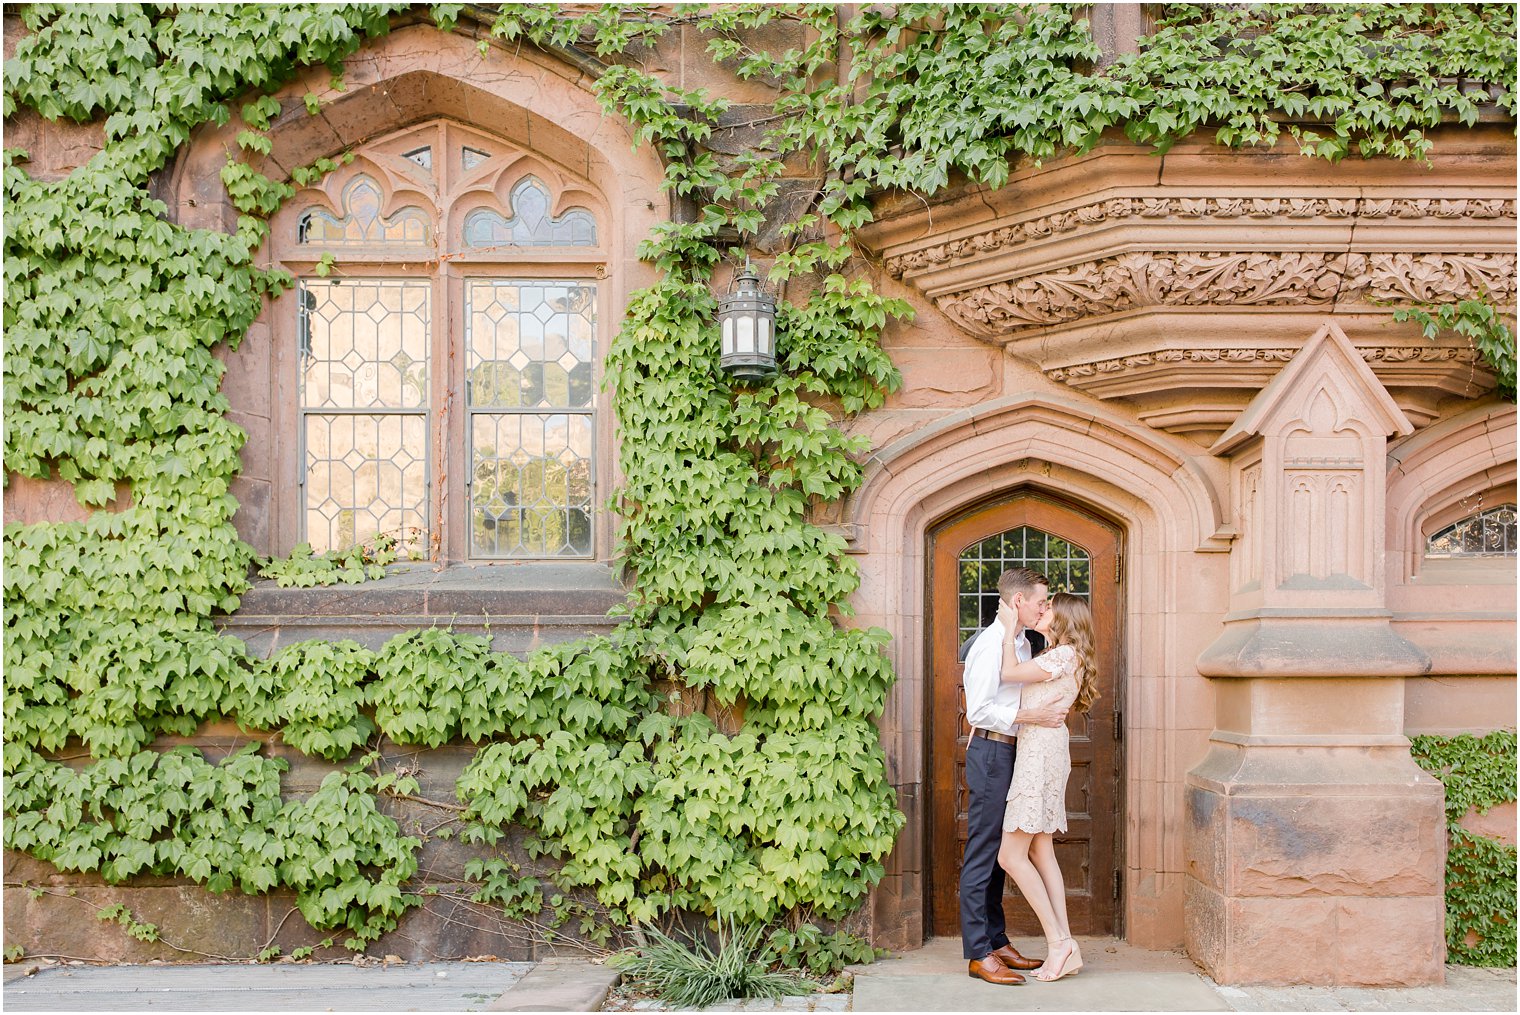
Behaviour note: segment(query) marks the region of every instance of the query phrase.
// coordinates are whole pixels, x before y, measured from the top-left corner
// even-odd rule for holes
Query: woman
[[[1066,911],[1064,882],[1053,850],[1053,833],[1066,831],[1065,789],[1071,768],[1067,728],[1048,728],[1026,725],[1020,728],[1014,772],[1008,795],[999,861],[1036,913],[1047,940],[1048,952],[1043,965],[1033,974],[1037,979],[1052,981],[1077,972],[1082,967],[1082,956],[1070,932]],[[1093,664],[1092,613],[1084,597],[1059,592],[1034,628],[1046,637],[1049,648],[1032,661],[1005,665],[1001,679],[1033,685],[1023,691],[1022,703],[1027,707],[1055,704],[1086,712],[1098,695]]]

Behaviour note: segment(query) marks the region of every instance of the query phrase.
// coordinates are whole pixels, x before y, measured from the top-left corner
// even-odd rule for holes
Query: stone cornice
[[[1371,253],[1158,251],[1125,254],[971,288],[934,300],[942,311],[973,334],[996,341],[1008,341],[1024,330],[1147,307],[1239,307],[1285,305],[1306,306],[1355,301],[1382,303],[1442,302],[1487,294],[1506,306],[1515,300],[1515,254],[1375,252]]]
[[[971,234],[960,238],[888,257],[885,262],[888,272],[899,279],[932,266],[954,264],[1035,241],[1105,223],[1134,218],[1144,220],[1215,221],[1284,220],[1292,222],[1348,220],[1492,220],[1517,218],[1515,200],[1496,198],[1428,198],[1177,196],[1142,195],[1113,197]]]

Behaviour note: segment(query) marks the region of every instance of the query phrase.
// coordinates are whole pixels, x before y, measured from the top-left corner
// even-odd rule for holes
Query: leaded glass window
[[[1033,527],[1021,526],[986,538],[966,548],[959,557],[958,620],[959,634],[962,642],[993,621],[996,616],[998,597],[997,582],[1003,571],[1017,567],[1029,567],[1050,579],[1050,593],[1065,592],[1083,596],[1091,596],[1091,561],[1089,553],[1078,545]]]
[[[344,548],[386,532],[413,549],[425,548],[428,534],[428,423],[431,287],[427,282],[403,280],[306,280],[299,282],[299,340],[304,539],[318,552]]]
[[[595,246],[597,242],[596,224],[591,214],[583,209],[569,209],[562,216],[555,218],[548,215],[551,207],[549,192],[539,180],[529,175],[513,187],[510,200],[512,215],[510,219],[491,209],[479,209],[466,216],[464,227],[465,244],[472,247],[521,246],[561,247],[566,246]]]
[[[586,206],[553,213],[571,193],[600,208],[589,182],[547,159],[463,124],[439,120],[403,128],[361,146],[359,164],[330,173],[277,215],[279,255],[299,278],[278,328],[297,358],[297,376],[285,381],[278,440],[293,432],[300,463],[299,495],[281,490],[279,539],[307,540],[316,551],[341,550],[382,533],[397,536],[409,558],[446,560],[587,559],[596,554],[596,367],[600,262],[598,217]],[[329,250],[335,258],[320,278],[311,267]]]
[[[1436,558],[1515,557],[1517,553],[1517,535],[1516,530],[1517,508],[1516,504],[1505,504],[1470,515],[1430,536],[1427,543],[1427,556]]]
[[[580,281],[473,279],[466,281],[466,364],[469,419],[471,556],[483,557],[585,557],[593,552],[591,537],[594,401],[592,374],[596,320],[596,286]]]

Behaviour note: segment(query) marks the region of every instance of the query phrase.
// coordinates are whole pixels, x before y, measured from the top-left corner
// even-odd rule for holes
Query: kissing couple
[[[1002,986],[1024,983],[1020,969],[1048,982],[1077,973],[1083,958],[1068,925],[1064,883],[1053,848],[1053,833],[1067,831],[1065,791],[1071,768],[1066,717],[1071,708],[1085,712],[1097,696],[1091,607],[1083,597],[1064,593],[1049,596],[1049,579],[1029,568],[1014,568],[999,576],[997,619],[973,639],[966,656],[963,677],[967,720],[972,728],[964,765],[969,796],[967,836],[959,889],[960,923],[969,976]],[[1043,961],[1025,957],[1012,947],[1006,934],[1002,899],[1005,871],[1036,914],[1046,938],[1047,954]]]

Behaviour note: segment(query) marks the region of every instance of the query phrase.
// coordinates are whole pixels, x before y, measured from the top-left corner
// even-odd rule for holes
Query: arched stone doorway
[[[1113,819],[1123,824],[1119,930],[1125,940],[1140,947],[1175,948],[1183,944],[1184,886],[1180,797],[1187,770],[1206,753],[1214,719],[1214,690],[1193,664],[1215,634],[1220,590],[1225,587],[1229,533],[1223,526],[1217,471],[1192,462],[1177,439],[1136,427],[1102,406],[1080,405],[1055,393],[1020,392],[959,412],[881,447],[843,515],[862,578],[853,624],[884,627],[893,637],[887,651],[898,675],[881,719],[882,740],[908,826],[885,863],[885,877],[872,896],[870,934],[883,948],[915,948],[931,935],[932,886],[939,878],[956,878],[960,859],[932,857],[928,703],[933,681],[927,606],[930,575],[929,534],[938,527],[1014,494],[1041,494],[1121,532],[1123,569],[1117,631],[1121,690],[1108,699],[1123,704],[1123,791]]]
[[[959,648],[996,613],[996,578],[1006,567],[1029,566],[1051,577],[1052,589],[1088,596],[1093,605],[1101,695],[1087,715],[1074,713],[1069,721],[1073,769],[1067,791],[1068,831],[1056,837],[1056,851],[1066,883],[1068,912],[1074,933],[1116,935],[1122,930],[1121,882],[1123,833],[1121,732],[1122,656],[1120,645],[1120,533],[1117,527],[1051,493],[1024,488],[954,514],[930,528],[928,535],[929,578],[925,608],[927,689],[925,711],[927,775],[927,929],[932,936],[959,934],[957,886],[966,828],[965,747],[968,738]],[[1009,882],[1004,902],[1011,933],[1040,934],[1036,919]]]

